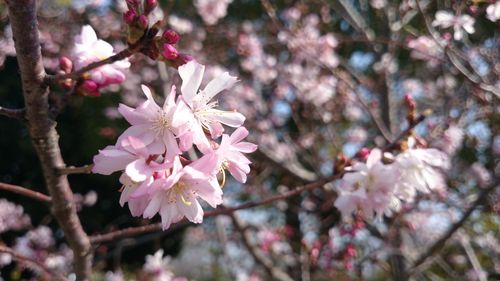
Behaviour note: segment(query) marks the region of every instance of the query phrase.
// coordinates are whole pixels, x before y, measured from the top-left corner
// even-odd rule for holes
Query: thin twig
[[[20,120],[20,121],[24,121],[25,117],[25,112],[24,108],[20,109],[11,109],[3,107],[0,106],[0,115]]]
[[[486,189],[482,190],[479,196],[473,204],[469,207],[460,220],[453,224],[446,233],[444,233],[440,239],[435,242],[432,246],[415,261],[412,267],[409,271],[409,276],[410,276],[418,272],[419,267],[424,263],[435,253],[440,250],[453,235],[458,229],[460,229],[476,208],[486,200],[490,192],[491,192],[497,187],[497,183],[495,183]]]
[[[408,128],[403,131],[390,143],[385,146],[382,150],[385,151],[389,151],[393,149],[399,145],[399,141],[410,134],[415,127],[422,122],[428,117],[429,113],[425,112],[424,113],[418,116],[413,123],[408,126]]]
[[[0,252],[6,253],[11,255],[13,259],[17,260],[18,262],[27,263],[31,264],[45,272],[51,276],[56,277],[54,278],[61,281],[65,281],[69,280],[60,273],[49,268],[42,263],[34,259],[25,256],[20,254],[12,249],[6,246],[0,245]]]
[[[87,165],[81,166],[79,167],[71,166],[59,168],[58,170],[60,174],[67,174],[65,175],[74,174],[86,174],[91,173],[92,169],[94,165],[93,164],[89,164]]]
[[[214,210],[205,213],[203,217],[211,217],[229,214],[239,210],[246,209],[268,204],[288,198],[302,193],[302,192],[321,187],[330,182],[338,179],[342,177],[342,174],[336,174],[308,184],[297,187],[291,190],[262,200],[252,201],[233,207],[220,207]],[[149,225],[136,227],[131,227],[103,234],[92,235],[90,238],[91,243],[95,244],[135,235],[161,230],[161,223],[158,223]]]
[[[0,183],[0,189],[8,191],[22,195],[45,203],[50,203],[51,201],[51,197],[39,192],[31,190],[27,188],[21,186],[4,183]]]

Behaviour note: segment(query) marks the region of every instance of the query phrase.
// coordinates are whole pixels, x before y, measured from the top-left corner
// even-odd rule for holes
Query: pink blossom
[[[71,56],[73,60],[75,69],[77,70],[93,62],[107,58],[115,54],[111,45],[105,41],[98,39],[94,29],[89,25],[85,25],[82,29],[80,34],[75,39],[75,44],[71,53]],[[130,66],[129,60],[123,60],[110,64],[104,65],[89,72],[89,79],[95,82],[100,87],[104,87],[109,85],[122,83],[125,79],[125,75],[122,71]]]
[[[430,66],[435,66],[439,63],[439,59],[443,53],[441,49],[438,45],[435,40],[427,36],[419,36],[418,38],[409,40],[408,47],[412,49],[410,56],[413,58],[422,60],[427,61]]]
[[[196,0],[194,4],[199,14],[207,25],[212,25],[216,24],[219,20],[227,15],[227,9],[228,5],[233,1],[231,0]]]
[[[215,153],[218,159],[218,167],[228,169],[235,179],[242,183],[245,183],[247,179],[247,175],[250,171],[249,163],[251,163],[249,159],[245,157],[243,153],[249,153],[253,152],[257,149],[257,145],[247,142],[241,142],[248,134],[248,130],[243,127],[239,127],[231,136],[223,134],[221,143]]]
[[[120,146],[127,137],[132,136],[141,140],[147,147],[151,154],[162,154],[166,152],[166,157],[167,161],[171,161],[177,155],[181,153],[176,137],[182,135],[184,126],[188,119],[189,113],[184,107],[178,105],[184,103],[180,100],[176,105],[175,98],[175,86],[173,86],[170,93],[166,99],[163,108],[157,105],[149,88],[143,85],[142,89],[147,98],[147,100],[136,108],[132,108],[120,103],[119,111],[123,116],[132,126],[125,131],[119,138],[117,142]]]
[[[334,204],[342,213],[344,216],[348,216],[357,209],[361,210],[364,217],[371,218],[375,215],[380,216],[399,210],[400,203],[394,192],[396,187],[396,183],[399,177],[399,173],[392,165],[385,165],[381,162],[382,152],[378,149],[373,149],[368,157],[366,163],[357,162],[348,170],[353,171],[346,173],[342,179],[339,190],[339,195]]]
[[[488,185],[490,185],[492,181],[492,177],[490,173],[481,163],[477,162],[475,162],[470,168],[469,173],[475,180],[479,186],[479,187],[484,188],[488,187]]]
[[[178,157],[176,157],[171,171],[165,171],[165,174],[152,182],[149,186],[143,185],[132,194],[130,198],[140,198],[144,196],[150,196],[150,200],[143,214],[144,218],[150,218],[159,212],[162,219],[162,225],[163,229],[168,229],[171,224],[180,221],[184,216],[190,221],[196,223],[201,223],[203,219],[203,211],[197,199],[201,198],[214,208],[218,205],[222,203],[222,190],[216,178],[212,174],[215,167],[215,161],[209,166],[197,167],[196,161],[187,166],[183,167]]]
[[[209,130],[213,138],[220,136],[224,130],[222,124],[234,127],[238,127],[242,125],[245,119],[243,115],[234,111],[224,111],[216,109],[217,101],[211,101],[214,97],[222,91],[231,87],[235,84],[238,78],[230,76],[226,71],[210,81],[203,90],[198,91],[203,77],[205,67],[193,60],[178,68],[182,81],[182,85],[181,90],[182,94],[182,98],[186,105],[191,109],[194,116],[194,122],[190,126],[193,142],[203,151],[209,149],[209,143],[202,129],[205,128]]]
[[[451,12],[443,11],[438,11],[435,16],[435,19],[432,23],[433,26],[439,26],[445,28],[453,27],[454,31],[454,40],[462,40],[464,33],[464,29],[468,33],[472,35],[475,31],[474,27],[475,19],[468,15],[454,16]]]
[[[147,280],[158,281],[187,281],[187,279],[183,277],[175,277],[174,273],[170,270],[170,257],[168,256],[163,257],[163,253],[164,253],[163,249],[155,251],[154,255],[146,255],[146,261],[143,267],[144,272],[150,275],[152,278]]]
[[[435,147],[439,148],[450,156],[456,153],[458,149],[462,146],[462,144],[464,137],[464,133],[462,129],[454,125],[451,125],[444,133],[442,137],[438,139],[435,145]]]
[[[494,22],[498,21],[499,18],[500,20],[500,1],[496,1],[495,3],[488,6],[486,10],[486,16],[490,21]]]
[[[438,169],[448,170],[450,166],[449,157],[444,153],[436,149],[409,149],[395,157],[395,164],[400,172],[401,176],[400,181],[398,181],[396,193],[398,197],[409,202],[413,201],[417,191],[424,193],[428,193],[431,191],[445,190],[446,185],[443,174]]]

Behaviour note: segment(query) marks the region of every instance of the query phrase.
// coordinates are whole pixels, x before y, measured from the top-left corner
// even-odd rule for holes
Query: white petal
[[[226,71],[212,80],[208,83],[204,90],[199,93],[196,97],[202,104],[206,104],[215,96],[222,91],[231,87],[237,82],[237,78],[229,75]]]
[[[181,76],[182,82],[181,90],[183,99],[187,104],[191,106],[192,99],[196,96],[202,80],[204,72],[205,67],[198,63],[193,60],[183,65],[178,68],[179,74]]]

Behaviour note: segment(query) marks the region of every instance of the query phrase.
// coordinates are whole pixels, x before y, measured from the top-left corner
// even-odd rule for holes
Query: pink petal
[[[153,172],[147,164],[145,159],[138,159],[128,164],[125,170],[126,174],[130,177],[130,179],[136,182],[141,182],[145,180],[149,177],[151,177]]]
[[[233,147],[237,149],[239,151],[245,153],[251,153],[257,150],[258,147],[255,144],[247,142],[239,142],[241,143],[234,144]]]
[[[153,196],[151,200],[148,204],[143,213],[143,217],[146,218],[151,218],[159,211],[163,201],[164,195],[162,194],[158,194],[154,196]]]
[[[222,91],[231,87],[237,82],[237,78],[231,76],[226,72],[223,73],[212,80],[208,83],[204,90],[199,93],[196,99],[200,101],[203,104],[207,104],[211,99]]]
[[[172,223],[174,223],[178,221],[182,218],[182,215],[180,215],[175,205],[173,204],[166,204],[161,207],[160,214],[161,218],[162,228],[164,230],[168,229]]]
[[[203,211],[199,203],[195,198],[194,200],[192,200],[190,205],[188,205],[182,202],[182,200],[177,200],[176,204],[179,211],[190,221],[194,223],[201,223],[203,220]]]
[[[237,165],[236,165],[232,162],[230,162],[227,168],[233,177],[238,181],[242,183],[245,183],[247,179],[247,177],[246,173],[239,169]]]
[[[136,159],[133,155],[125,151],[118,149],[114,146],[108,146],[104,149],[99,151],[99,154],[95,155],[93,159],[94,165],[92,169],[92,173],[97,173],[105,175],[109,175],[114,172],[125,169],[128,164]]]
[[[200,181],[197,185],[193,187],[196,191],[197,195],[198,195],[212,207],[215,208],[219,205],[223,203],[222,195],[223,193],[215,177],[211,177],[208,181]]]
[[[134,125],[143,124],[148,122],[147,118],[142,114],[138,112],[133,108],[127,106],[123,104],[119,104],[118,110],[123,117],[132,125]]]
[[[245,127],[239,127],[231,134],[230,138],[230,142],[231,144],[235,144],[241,141],[248,136],[249,132],[248,131]]]
[[[205,67],[193,60],[179,67],[178,70],[182,80],[182,84],[181,88],[182,96],[185,102],[190,106],[193,99],[196,95],[200,86],[203,76]]]
[[[238,112],[232,111],[223,111],[215,109],[211,109],[206,111],[205,119],[212,121],[217,121],[231,127],[238,127],[242,125],[244,123],[245,119],[244,115]]]

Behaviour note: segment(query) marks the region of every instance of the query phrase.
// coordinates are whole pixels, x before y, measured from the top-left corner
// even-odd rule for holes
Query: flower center
[[[157,118],[156,119],[152,121],[152,128],[155,132],[157,136],[164,135],[162,134],[166,131],[164,130],[170,130],[170,124],[165,112],[158,112]]]
[[[168,198],[169,203],[176,203],[177,201],[177,195],[181,199],[182,203],[188,206],[189,206],[193,203],[185,198],[189,197],[186,195],[186,191],[187,185],[183,182],[178,182],[171,188],[170,193]]]

